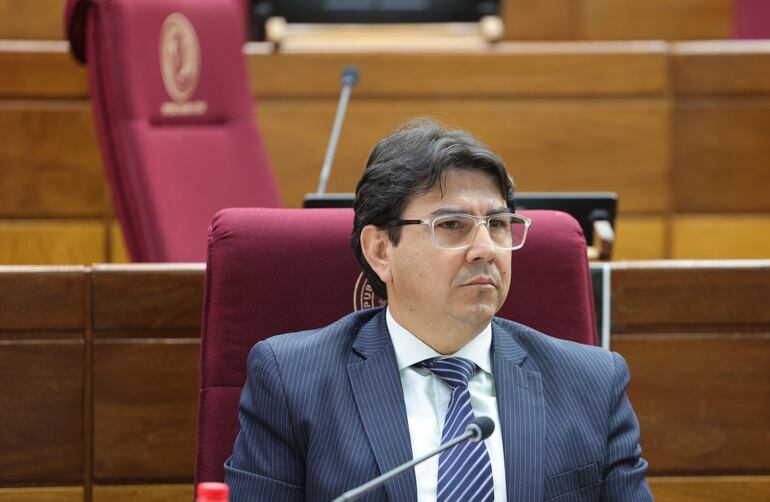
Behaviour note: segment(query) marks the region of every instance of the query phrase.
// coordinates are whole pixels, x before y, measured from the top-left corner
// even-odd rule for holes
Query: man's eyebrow
[[[429,217],[443,216],[449,214],[472,214],[472,213],[463,208],[455,207],[442,207],[444,208],[439,208],[430,213]],[[497,214],[508,213],[512,212],[510,208],[504,206],[500,206],[486,212],[486,216]]]
[[[445,207],[443,208],[439,208],[430,213],[431,217],[447,215],[448,214],[467,214],[467,212],[460,208],[449,208]]]

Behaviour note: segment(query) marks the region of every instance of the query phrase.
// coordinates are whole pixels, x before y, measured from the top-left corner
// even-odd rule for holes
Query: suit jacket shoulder
[[[630,378],[627,364],[620,355],[601,348],[554,338],[515,322],[497,318],[493,322],[493,350],[502,352],[505,356],[494,361],[508,361],[517,366],[541,389],[545,427],[543,445],[544,494],[545,498],[582,494],[586,499],[619,500],[652,500],[645,478],[647,463],[641,457],[638,422],[626,394]],[[502,407],[506,406],[504,396],[497,396]]]

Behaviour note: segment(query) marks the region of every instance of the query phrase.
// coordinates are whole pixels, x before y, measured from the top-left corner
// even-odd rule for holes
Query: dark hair
[[[386,287],[365,259],[361,247],[360,236],[363,228],[371,224],[388,231],[388,236],[395,247],[400,241],[401,227],[387,224],[399,218],[414,197],[427,192],[437,183],[441,183],[445,174],[449,169],[478,170],[488,173],[496,180],[508,207],[514,209],[514,185],[501,158],[470,134],[462,130],[451,130],[430,119],[418,119],[409,122],[377,143],[369,157],[362,177],[357,185],[354,206],[355,213],[352,237],[352,244],[355,255],[375,293],[383,299],[387,298]]]

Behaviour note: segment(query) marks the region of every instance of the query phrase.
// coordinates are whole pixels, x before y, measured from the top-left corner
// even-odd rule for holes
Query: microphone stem
[[[327,149],[316,193],[320,194],[325,193],[334,155],[336,151],[338,141],[347,105],[352,89],[352,84],[345,84],[342,89],[332,132]]]
[[[470,438],[481,436],[476,430],[468,430],[444,444],[438,449],[413,460],[370,481],[354,489],[344,493],[331,502],[342,502],[354,500],[383,484],[388,480],[395,477],[403,472],[453,446]]]

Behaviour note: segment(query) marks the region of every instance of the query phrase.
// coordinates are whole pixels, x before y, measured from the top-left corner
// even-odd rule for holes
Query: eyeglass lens
[[[477,221],[473,217],[460,215],[449,215],[435,219],[433,227],[433,236],[437,245],[446,248],[459,248],[468,245],[474,237],[477,225]],[[526,231],[525,221],[515,216],[496,215],[488,218],[488,228],[489,234],[495,244],[500,248],[511,249],[518,247],[523,243]]]

